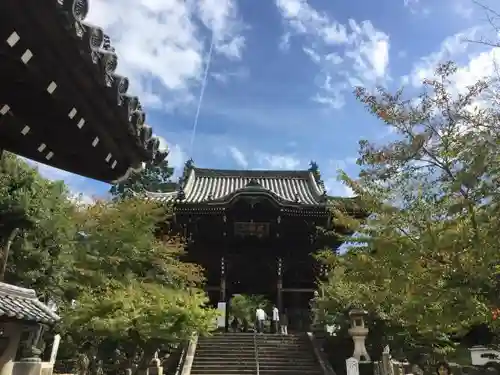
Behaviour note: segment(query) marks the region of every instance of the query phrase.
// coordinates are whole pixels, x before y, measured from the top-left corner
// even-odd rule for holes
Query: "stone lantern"
[[[354,351],[352,357],[357,359],[359,361],[363,360],[366,361],[370,361],[370,358],[367,352],[365,345],[365,341],[368,334],[369,330],[365,325],[364,317],[368,315],[366,311],[358,309],[354,309],[349,312],[349,316],[351,321],[351,328],[347,331],[352,338],[354,343]]]

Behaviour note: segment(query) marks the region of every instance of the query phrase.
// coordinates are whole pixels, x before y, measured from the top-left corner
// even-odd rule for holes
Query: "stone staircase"
[[[191,370],[191,375],[243,375],[247,374],[270,375],[322,375],[321,368],[313,352],[308,338],[304,335],[290,335],[286,336],[266,334],[257,334],[254,339],[254,333],[225,333],[206,338],[199,338]],[[258,362],[256,360],[255,347],[257,347]]]
[[[256,374],[257,365],[255,357],[254,334],[249,334],[228,333],[226,334],[217,334],[213,336],[204,338],[200,337],[197,344],[193,363],[191,369],[191,375],[207,375],[211,374],[226,375],[233,375]]]
[[[259,375],[322,375],[323,373],[320,365],[314,353],[309,339],[305,334],[301,335],[289,335],[285,336],[266,334],[264,335],[257,335],[256,339],[258,351]]]

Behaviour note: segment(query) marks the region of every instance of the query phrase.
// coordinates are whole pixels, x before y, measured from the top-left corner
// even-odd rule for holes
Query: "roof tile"
[[[0,318],[3,317],[13,318],[26,321],[53,324],[60,320],[60,317],[56,314],[47,306],[39,301],[34,290],[23,288],[0,282]]]
[[[202,203],[222,199],[236,192],[241,191],[247,187],[260,187],[274,194],[284,201],[291,203],[309,205],[317,205],[324,204],[322,197],[323,192],[316,183],[310,171],[267,171],[249,170],[223,170],[194,168],[191,172],[184,187],[184,191],[186,198],[182,203]],[[148,197],[162,201],[174,201],[176,193],[148,193]]]

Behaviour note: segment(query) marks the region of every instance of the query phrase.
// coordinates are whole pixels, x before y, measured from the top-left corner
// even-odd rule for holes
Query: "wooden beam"
[[[311,288],[284,288],[283,287],[282,292],[298,292],[313,293],[317,289]]]

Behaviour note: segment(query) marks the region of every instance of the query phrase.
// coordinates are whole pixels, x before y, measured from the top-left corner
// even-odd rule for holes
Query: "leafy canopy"
[[[5,282],[17,284],[36,289],[39,295],[56,299],[61,295],[66,272],[69,267],[68,261],[69,256],[73,251],[73,240],[76,229],[72,221],[75,210],[75,206],[69,198],[68,191],[62,182],[53,182],[41,177],[37,171],[19,158],[9,153],[4,153],[0,163],[0,243],[3,243],[11,231],[15,228],[21,229],[20,233],[15,237],[9,252],[5,278]]]
[[[203,281],[201,270],[197,265],[181,261],[183,245],[177,237],[158,236],[157,229],[168,217],[165,207],[138,199],[128,199],[115,202],[100,202],[80,212],[78,219],[78,227],[81,234],[80,249],[75,255],[74,270],[71,281],[76,298],[76,306],[66,309],[65,320],[67,329],[89,340],[101,340],[107,337],[120,337],[128,330],[135,338],[137,345],[146,346],[156,342],[177,342],[187,339],[195,330],[205,334],[213,324],[215,318],[214,311],[205,307],[207,300],[201,288]]]
[[[381,89],[376,96],[361,88],[356,90],[357,98],[389,128],[393,138],[383,144],[374,144],[364,140],[360,142],[358,163],[361,167],[360,177],[356,181],[344,174],[340,177],[359,195],[360,202],[371,215],[367,221],[362,222],[337,212],[343,224],[359,234],[353,247],[343,256],[327,259],[333,269],[324,285],[325,297],[317,302],[332,315],[351,307],[364,307],[393,326],[404,327],[407,333],[422,339],[437,340],[455,333],[464,333],[472,324],[483,323],[492,324],[490,310],[498,304],[498,282],[495,268],[500,262],[499,242],[500,142],[498,106],[489,99],[490,80],[481,80],[458,93],[450,82],[457,69],[452,62],[438,67],[435,78],[424,81],[425,90],[418,98],[406,99],[401,90],[394,94]]]
[[[150,163],[146,163],[144,169],[139,172],[131,174],[128,179],[112,186],[110,189],[110,193],[116,198],[130,198],[136,193],[142,193],[146,191],[157,192],[170,192],[175,190],[175,184],[171,182],[171,178],[174,172],[174,169],[168,165],[168,161],[166,159],[156,164]]]

